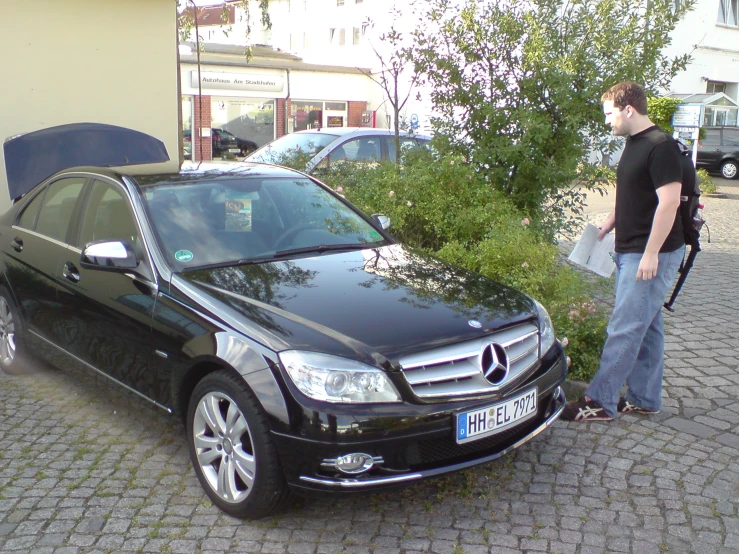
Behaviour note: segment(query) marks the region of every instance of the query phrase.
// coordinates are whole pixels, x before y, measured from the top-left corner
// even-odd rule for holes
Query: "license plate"
[[[227,150],[231,153],[239,153],[240,151],[240,149],[238,148],[230,148]]]
[[[456,442],[460,444],[495,434],[520,423],[535,415],[537,411],[537,389],[532,389],[522,394],[505,401],[486,407],[471,411],[456,414]]]

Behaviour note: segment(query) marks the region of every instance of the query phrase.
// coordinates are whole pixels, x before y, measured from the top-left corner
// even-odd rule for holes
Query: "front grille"
[[[493,393],[523,379],[538,364],[539,344],[538,327],[530,322],[506,329],[476,340],[434,349],[402,357],[399,362],[405,377],[415,394],[422,399],[438,398],[442,397],[461,400],[471,395]],[[481,368],[481,355],[484,347],[491,343],[496,343],[502,346],[509,360],[510,368],[507,376],[501,381],[494,384],[486,379]]]

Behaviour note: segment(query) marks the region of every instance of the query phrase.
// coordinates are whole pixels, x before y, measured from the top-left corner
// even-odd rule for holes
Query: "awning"
[[[138,131],[113,125],[94,123],[77,123],[52,127],[7,139],[4,145],[4,154],[10,200],[15,200],[30,191],[33,187],[59,171],[79,166],[113,167],[168,162],[169,157],[163,142],[156,138]]]

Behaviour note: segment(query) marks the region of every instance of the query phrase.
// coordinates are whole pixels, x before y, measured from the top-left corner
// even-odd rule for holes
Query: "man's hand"
[[[598,235],[598,240],[602,241],[605,236],[615,228],[615,209],[609,216],[603,224],[598,227],[599,232]]]
[[[659,257],[658,259],[658,254],[649,253],[645,252],[642,257],[640,262],[636,276],[636,280],[649,280],[657,276]]]

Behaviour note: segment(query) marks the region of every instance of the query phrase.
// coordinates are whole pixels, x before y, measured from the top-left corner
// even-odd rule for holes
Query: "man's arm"
[[[649,238],[637,272],[636,279],[650,280],[656,276],[658,267],[658,257],[659,251],[673,226],[680,202],[681,182],[672,182],[657,188],[658,206],[655,213]]]
[[[598,227],[599,231],[598,238],[599,241],[603,240],[604,237],[615,228],[615,209],[608,217],[605,222]]]

